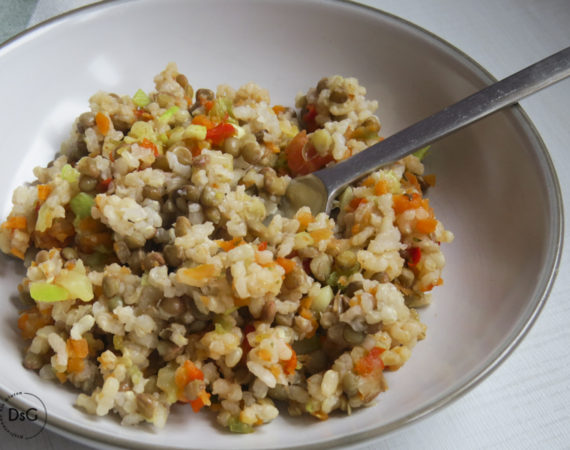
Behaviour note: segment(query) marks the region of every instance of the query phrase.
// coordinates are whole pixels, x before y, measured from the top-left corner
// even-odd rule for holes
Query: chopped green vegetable
[[[54,302],[66,300],[69,298],[69,294],[67,290],[60,286],[43,282],[32,282],[29,287],[30,289],[30,294],[33,299],[39,302]]]
[[[353,198],[354,197],[352,188],[351,187],[347,187],[343,192],[340,197],[340,205],[339,205],[342,212],[346,207],[347,207]]]
[[[71,199],[70,204],[71,209],[78,218],[83,219],[91,216],[91,209],[95,203],[94,198],[87,193],[81,192]]]
[[[326,281],[326,284],[332,287],[333,288],[338,287],[339,274],[335,271],[333,271],[329,276]]]
[[[331,286],[328,285],[321,288],[316,296],[312,298],[311,309],[321,312],[325,311],[328,306],[332,300],[334,296]]]
[[[173,106],[166,110],[160,117],[159,115],[159,120],[162,121],[168,122],[174,115],[179,109],[179,107],[177,106]]]
[[[56,276],[55,282],[66,290],[71,298],[77,298],[83,301],[91,301],[94,297],[92,285],[87,275],[77,272],[79,271],[63,269],[57,277]]]
[[[207,132],[207,128],[202,125],[191,124],[185,129],[183,134],[183,138],[189,139],[202,140],[206,139]]]
[[[141,89],[140,89],[134,94],[133,99],[133,103],[134,101],[135,105],[142,108],[146,106],[150,103],[150,99],[146,93]]]
[[[413,153],[413,155],[417,157],[420,161],[423,159],[430,148],[432,146],[427,146]]]
[[[156,141],[156,134],[153,128],[151,123],[146,122],[142,121],[136,121],[132,126],[127,137],[124,138],[124,140],[127,144],[131,144],[140,140],[141,141],[145,138],[152,142]]]
[[[231,417],[228,422],[228,426],[230,430],[231,431],[235,433],[252,433],[254,428],[250,425],[242,422],[236,417]]]
[[[79,171],[74,168],[69,164],[65,164],[62,168],[61,171],[61,178],[71,183],[77,182],[80,176],[80,175]]]

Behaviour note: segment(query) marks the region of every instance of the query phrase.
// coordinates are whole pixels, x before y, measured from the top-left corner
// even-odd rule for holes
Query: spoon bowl
[[[352,182],[363,177],[379,167],[402,158],[430,144],[435,141],[483,118],[563,79],[570,76],[570,46],[487,87],[375,144],[345,161],[305,176],[294,178],[289,184],[282,207],[282,213],[291,218],[300,207],[308,205],[314,215],[322,211],[330,213],[334,199],[343,188]]]

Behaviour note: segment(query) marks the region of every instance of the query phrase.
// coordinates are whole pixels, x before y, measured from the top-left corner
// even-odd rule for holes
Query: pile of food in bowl
[[[247,432],[277,417],[279,403],[292,415],[309,414],[323,421],[336,409],[346,412],[371,403],[386,387],[383,371],[400,369],[426,331],[414,308],[429,304],[432,289],[442,283],[441,274],[445,261],[439,244],[454,239],[438,220],[423,193],[436,182],[434,175],[425,175],[420,154],[407,157],[364,178],[341,193],[333,213],[313,215],[308,207],[300,208],[292,219],[279,214],[280,202],[292,177],[306,174],[345,159],[380,140],[376,102],[365,99],[366,90],[353,78],[329,76],[295,100],[296,109],[271,103],[267,91],[250,82],[240,88],[194,89],[173,63],[155,78],[156,92],[137,91],[132,97],[99,92],[90,99],[91,111],[80,115],[59,156],[46,167],[33,170],[38,181],[15,189],[12,211],[0,228],[0,249],[23,260],[28,271],[18,290],[29,307],[18,319],[18,327],[29,342],[24,358],[25,367],[38,371],[41,378],[72,385],[80,391],[76,405],[99,417],[114,412],[128,425],[146,421],[162,428],[174,403],[189,403],[188,411],[213,410],[219,423],[234,432]]]

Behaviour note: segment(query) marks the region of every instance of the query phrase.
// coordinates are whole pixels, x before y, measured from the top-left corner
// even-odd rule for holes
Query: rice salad
[[[366,90],[355,79],[331,75],[295,98],[295,108],[271,104],[268,91],[250,82],[236,90],[229,86],[195,90],[172,62],[155,79],[155,92],[137,91],[132,97],[100,92],[90,98],[90,111],[80,115],[58,156],[47,166],[34,169],[35,182],[18,187],[13,194],[13,209],[0,228],[0,249],[23,260],[28,272],[18,288],[26,307],[17,324],[28,344],[23,360],[24,367],[38,372],[41,378],[69,385],[80,391],[76,406],[97,417],[116,413],[127,426],[147,422],[163,428],[173,403],[188,403],[188,413],[211,409],[221,427],[244,434],[278,416],[278,406],[294,416],[308,414],[323,421],[336,410],[350,414],[353,409],[370,404],[387,388],[383,372],[400,369],[427,331],[415,309],[430,303],[432,289],[441,284],[445,260],[439,245],[454,238],[437,219],[424,194],[436,178],[425,174],[420,152],[375,172],[344,190],[332,214],[313,215],[308,207],[300,208],[292,219],[279,215],[279,204],[291,179],[345,159],[380,140],[377,102],[365,99]]]

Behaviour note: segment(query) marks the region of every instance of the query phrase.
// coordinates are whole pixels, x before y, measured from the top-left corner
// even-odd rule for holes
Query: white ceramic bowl
[[[194,86],[214,87],[225,81],[237,86],[252,80],[269,89],[275,103],[292,104],[296,93],[309,87],[325,75],[338,74],[357,77],[379,103],[384,135],[388,135],[492,82],[492,77],[457,49],[413,25],[371,9],[344,2],[304,1],[139,0],[104,3],[42,24],[0,48],[0,84],[3,163],[0,167],[5,192],[0,198],[3,218],[8,213],[12,188],[32,177],[32,166],[51,160],[77,114],[86,110],[88,97],[99,89],[131,94],[138,88],[151,89],[153,76],[169,62],[175,60]],[[517,106],[484,120],[434,145],[427,162],[428,171],[437,173],[438,183],[430,197],[439,218],[457,235],[454,243],[446,246],[445,285],[434,292],[434,304],[420,313],[428,328],[427,338],[416,347],[411,359],[400,371],[388,374],[389,390],[379,397],[378,404],[347,417],[335,415],[326,422],[289,418],[285,412],[275,421],[250,435],[235,435],[219,429],[210,416],[175,407],[165,430],[120,427],[114,418],[94,418],[73,407],[76,393],[57,384],[47,383],[21,366],[23,343],[16,328],[17,302],[2,302],[0,337],[3,347],[3,369],[0,373],[0,390],[3,396],[25,389],[40,396],[48,410],[48,425],[64,434],[101,444],[147,448],[244,448],[333,446],[368,438],[406,424],[455,399],[493,370],[519,342],[543,306],[558,266],[562,236],[562,205],[556,176],[545,147],[523,111]],[[0,287],[15,299],[22,268],[9,258],[0,261]]]

